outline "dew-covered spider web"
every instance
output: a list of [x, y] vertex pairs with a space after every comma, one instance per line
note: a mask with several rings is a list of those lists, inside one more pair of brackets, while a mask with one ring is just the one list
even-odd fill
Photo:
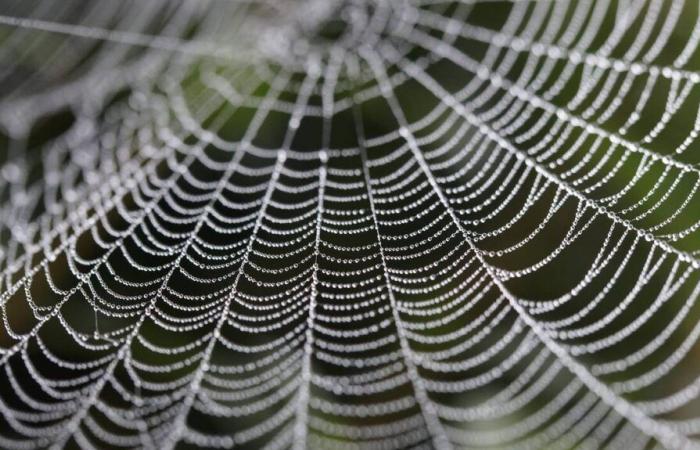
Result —
[[4, 0], [0, 11], [0, 448], [46, 448], [449, 449], [700, 449], [700, 57], [700, 4], [695, 0], [123, 0]]

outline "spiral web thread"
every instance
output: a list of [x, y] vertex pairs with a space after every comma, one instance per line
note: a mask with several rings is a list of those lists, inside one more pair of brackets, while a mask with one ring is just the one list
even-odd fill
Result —
[[700, 14], [695, 1], [369, 1], [22, 1], [0, 5], [0, 149], [0, 374], [0, 446], [4, 448], [519, 448], [700, 448], [699, 306], [700, 278], [699, 60]]

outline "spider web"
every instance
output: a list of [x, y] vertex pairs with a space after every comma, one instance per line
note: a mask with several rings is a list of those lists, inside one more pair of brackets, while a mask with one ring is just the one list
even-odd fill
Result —
[[699, 316], [700, 212], [698, 155], [700, 10], [694, 1], [449, 1], [435, 0], [259, 1], [211, 0], [98, 2], [21, 0], [0, 5], [0, 149], [0, 349], [0, 446], [7, 448], [519, 448], [700, 448]]

